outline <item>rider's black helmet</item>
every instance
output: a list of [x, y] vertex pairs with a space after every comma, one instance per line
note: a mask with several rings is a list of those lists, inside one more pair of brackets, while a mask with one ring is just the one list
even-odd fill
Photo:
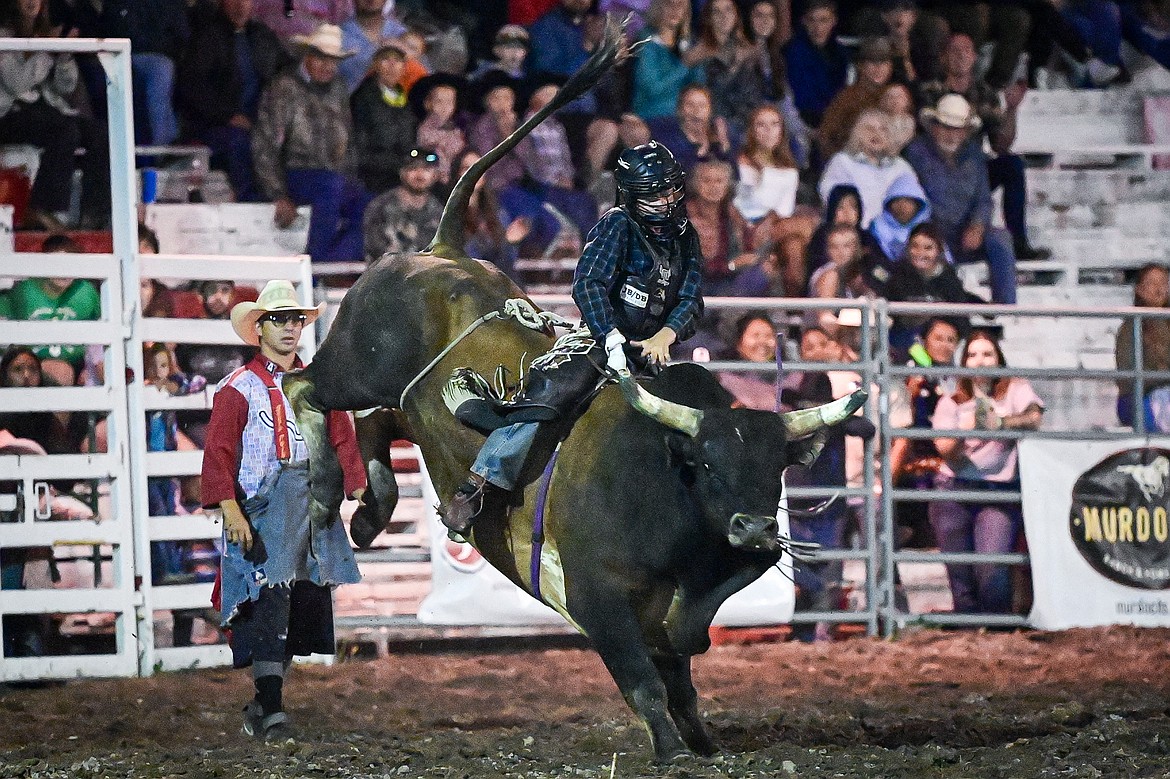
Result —
[[685, 173], [669, 149], [655, 141], [625, 150], [619, 155], [615, 175], [620, 203], [639, 224], [657, 237], [672, 238], [681, 234], [687, 223], [685, 205]]

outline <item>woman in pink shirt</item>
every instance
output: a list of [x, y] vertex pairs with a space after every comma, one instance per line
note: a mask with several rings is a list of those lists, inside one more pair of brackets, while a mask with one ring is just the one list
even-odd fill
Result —
[[[1017, 377], [961, 377], [954, 395], [941, 397], [931, 422], [935, 430], [1035, 430], [1040, 426], [1044, 405], [1028, 381]], [[1023, 524], [1019, 504], [996, 502], [991, 503], [944, 501], [931, 502], [928, 513], [942, 552], [1011, 553]], [[961, 439], [946, 437], [933, 440], [944, 462], [935, 481], [938, 489], [997, 491], [1018, 491], [1018, 450], [1014, 440]], [[1007, 613], [1012, 607], [1011, 579], [1008, 566], [982, 563], [973, 565], [947, 564], [948, 574], [956, 613]], [[998, 341], [986, 331], [976, 330], [967, 339], [960, 365], [970, 368], [994, 368], [1007, 366]]]

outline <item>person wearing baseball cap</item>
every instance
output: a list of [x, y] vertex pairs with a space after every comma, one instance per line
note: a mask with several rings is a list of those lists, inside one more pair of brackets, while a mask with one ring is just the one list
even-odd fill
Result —
[[400, 181], [399, 185], [381, 194], [370, 203], [363, 218], [364, 250], [367, 261], [373, 262], [388, 252], [394, 254], [416, 252], [424, 249], [436, 232], [444, 207], [432, 191], [439, 179], [440, 159], [436, 150], [416, 145], [406, 153], [399, 173]]
[[474, 82], [490, 71], [498, 70], [515, 79], [523, 78], [525, 74], [524, 63], [530, 49], [530, 36], [525, 28], [516, 24], [506, 24], [499, 29], [494, 38], [492, 53], [495, 59], [491, 61], [485, 61], [471, 74], [470, 79]]
[[[285, 671], [292, 656], [335, 652], [331, 590], [338, 585], [361, 580], [346, 531], [338, 515], [327, 526], [309, 528], [308, 446], [299, 431], [282, 383], [286, 372], [303, 366], [296, 353], [304, 328], [318, 319], [326, 304], [314, 307], [302, 303], [289, 280], [269, 281], [255, 301], [234, 305], [230, 316], [234, 331], [247, 344], [260, 347], [256, 357], [221, 381], [215, 393], [202, 466], [202, 505], [223, 511], [223, 549], [217, 586], [222, 627], [230, 628], [234, 668], [251, 667], [256, 696], [243, 709], [243, 732], [265, 741], [282, 741], [292, 735], [290, 721], [281, 704]], [[340, 460], [345, 494], [358, 501], [365, 492], [366, 479], [352, 424], [345, 412], [329, 412], [329, 438]]]

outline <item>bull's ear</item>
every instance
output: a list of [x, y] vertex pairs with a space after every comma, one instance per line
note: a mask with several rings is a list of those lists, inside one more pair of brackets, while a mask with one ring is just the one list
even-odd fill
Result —
[[671, 433], [666, 436], [667, 444], [673, 460], [678, 462], [687, 466], [694, 466], [696, 461], [695, 452], [695, 442], [693, 438], [687, 435], [675, 433]]
[[785, 451], [787, 465], [811, 466], [820, 454], [826, 442], [827, 434], [825, 430], [821, 429], [812, 435], [795, 441], [788, 441]]

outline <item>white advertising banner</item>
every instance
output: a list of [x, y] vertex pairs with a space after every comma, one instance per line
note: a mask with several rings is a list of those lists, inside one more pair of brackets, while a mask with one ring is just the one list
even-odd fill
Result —
[[1162, 437], [1113, 441], [1027, 440], [1020, 442], [1020, 468], [1026, 533], [1032, 570], [1034, 603], [1029, 622], [1035, 627], [1048, 630], [1115, 624], [1170, 627], [1170, 528], [1167, 523], [1170, 506], [1170, 439]]
[[290, 256], [303, 253], [306, 245], [311, 208], [304, 206], [299, 208], [296, 220], [285, 230], [274, 225], [274, 206], [270, 204], [245, 203], [201, 204], [154, 204], [146, 206], [145, 223], [157, 233], [162, 251], [168, 254], [217, 254], [247, 256]]
[[[421, 460], [423, 499], [431, 540], [431, 592], [418, 607], [419, 622], [431, 624], [474, 626], [494, 625], [519, 626], [567, 624], [558, 613], [534, 599], [493, 568], [470, 544], [451, 541], [434, 508], [439, 502]], [[791, 622], [795, 601], [794, 587], [790, 578], [774, 567], [759, 579], [727, 600], [716, 615], [714, 624], [730, 626], [773, 625]], [[787, 534], [787, 516], [781, 513], [781, 532]]]

